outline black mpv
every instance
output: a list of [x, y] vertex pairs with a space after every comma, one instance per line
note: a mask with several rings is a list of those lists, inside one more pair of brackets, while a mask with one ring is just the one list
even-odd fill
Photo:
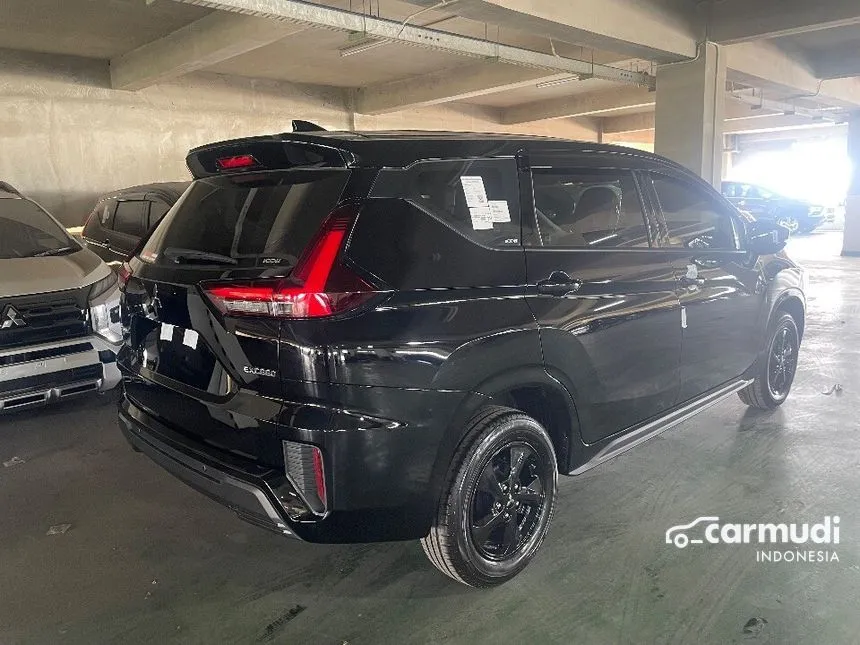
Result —
[[125, 378], [119, 423], [131, 443], [175, 475], [257, 525], [312, 542], [353, 542], [420, 539], [433, 565], [460, 582], [479, 587], [501, 583], [520, 573], [541, 546], [556, 507], [557, 474], [580, 474], [736, 392], [750, 406], [772, 409], [786, 400], [795, 372], [805, 313], [803, 272], [782, 253], [788, 231], [772, 223], [746, 221], [717, 191], [678, 165], [657, 156], [619, 147], [522, 136], [404, 132], [323, 132], [300, 123], [297, 132], [211, 144], [190, 151], [187, 162], [196, 180], [123, 268], [125, 343], [118, 360]]

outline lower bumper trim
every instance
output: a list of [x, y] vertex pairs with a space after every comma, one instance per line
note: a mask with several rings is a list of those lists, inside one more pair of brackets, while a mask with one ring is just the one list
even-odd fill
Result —
[[284, 518], [262, 488], [233, 476], [161, 441], [125, 410], [121, 409], [119, 415], [120, 426], [123, 433], [132, 446], [144, 453], [163, 468], [188, 485], [234, 511], [242, 519], [256, 525], [286, 536], [297, 537], [287, 524]]

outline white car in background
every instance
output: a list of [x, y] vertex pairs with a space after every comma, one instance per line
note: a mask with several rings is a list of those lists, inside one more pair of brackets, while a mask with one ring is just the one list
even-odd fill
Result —
[[41, 207], [4, 182], [0, 182], [0, 412], [16, 410], [94, 391], [106, 391], [116, 386], [120, 379], [115, 357], [122, 339], [117, 277], [101, 259], [70, 237], [64, 228]]

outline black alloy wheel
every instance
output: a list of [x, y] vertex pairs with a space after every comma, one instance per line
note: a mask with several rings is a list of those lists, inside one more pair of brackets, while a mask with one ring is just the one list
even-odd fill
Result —
[[487, 406], [476, 413], [467, 425], [461, 442], [453, 458], [437, 507], [436, 516], [428, 536], [421, 541], [429, 560], [442, 572], [457, 581], [475, 587], [489, 587], [506, 582], [521, 572], [535, 556], [547, 533], [555, 506], [558, 471], [553, 444], [545, 429], [534, 419], [518, 410], [499, 406]]

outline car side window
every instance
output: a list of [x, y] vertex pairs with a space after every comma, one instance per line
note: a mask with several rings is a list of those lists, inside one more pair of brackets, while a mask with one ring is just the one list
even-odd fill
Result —
[[738, 250], [737, 232], [732, 215], [721, 200], [707, 191], [704, 187], [696, 186], [676, 178], [659, 174], [652, 174], [653, 188], [665, 223], [667, 246], [672, 247], [680, 247], [694, 249], [727, 250]]
[[148, 227], [147, 230], [155, 226], [160, 221], [170, 208], [168, 204], [160, 200], [156, 199], [151, 201], [149, 213]]
[[520, 246], [520, 203], [517, 167], [514, 159], [493, 159], [488, 160], [438, 161], [420, 162], [406, 169], [385, 170], [381, 172], [373, 188], [371, 197], [402, 198], [477, 243], [490, 247]]
[[124, 200], [118, 202], [114, 217], [114, 230], [120, 233], [138, 237], [142, 236], [146, 230], [149, 202], [144, 200]]
[[631, 172], [622, 170], [565, 170], [536, 168], [532, 172], [535, 214], [543, 246], [577, 248], [624, 248], [649, 246], [648, 228], [636, 183]]

